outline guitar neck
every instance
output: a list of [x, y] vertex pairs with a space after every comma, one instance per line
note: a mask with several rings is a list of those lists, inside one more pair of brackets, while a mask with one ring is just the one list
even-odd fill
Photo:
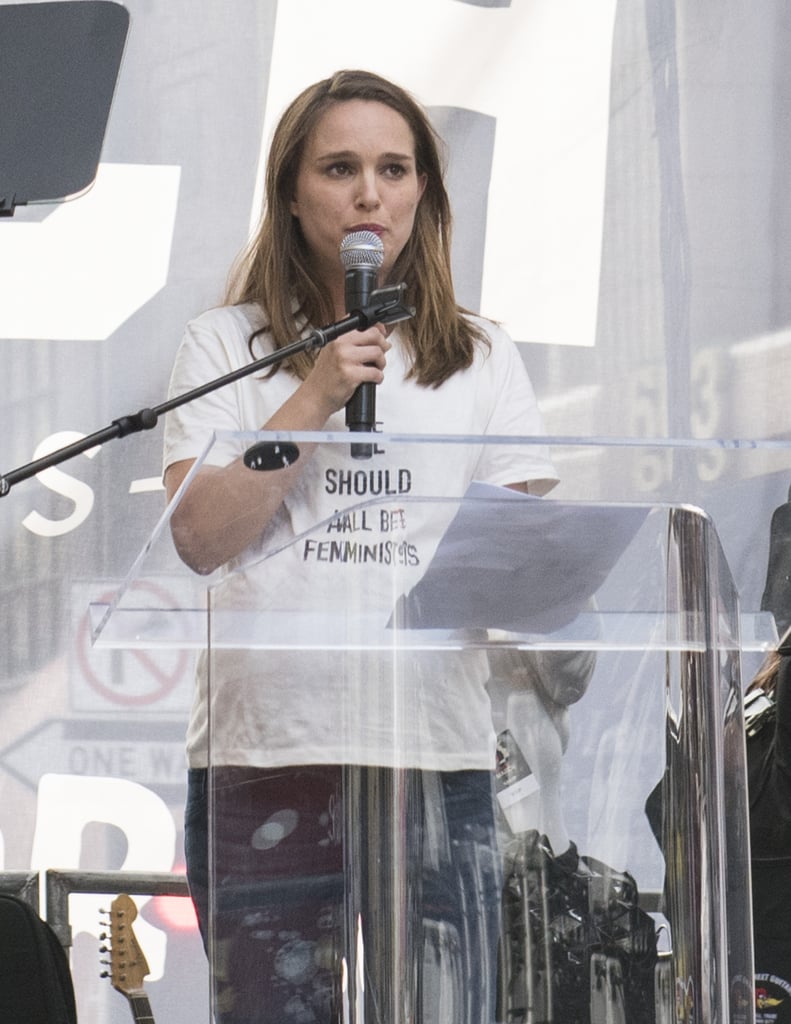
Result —
[[132, 1011], [135, 1024], [155, 1024], [148, 995], [142, 990], [125, 993]]

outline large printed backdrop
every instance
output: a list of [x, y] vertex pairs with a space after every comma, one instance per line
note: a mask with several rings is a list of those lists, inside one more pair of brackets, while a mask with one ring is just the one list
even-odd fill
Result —
[[[164, 397], [171, 362], [185, 321], [220, 298], [229, 263], [245, 239], [260, 198], [262, 155], [277, 113], [301, 87], [341, 66], [366, 66], [399, 80], [429, 108], [449, 147], [449, 181], [457, 215], [454, 261], [460, 301], [504, 322], [521, 346], [553, 435], [780, 439], [786, 433], [785, 371], [789, 365], [790, 286], [786, 268], [791, 229], [785, 174], [791, 92], [787, 15], [781, 0], [749, 6], [664, 0], [401, 0], [396, 8], [379, 0], [203, 0], [128, 0], [131, 26], [96, 182], [91, 192], [67, 204], [25, 208], [0, 223], [1, 468], [5, 471]], [[9, 868], [84, 866], [166, 870], [179, 865], [178, 836], [183, 786], [182, 734], [190, 695], [190, 658], [149, 653], [102, 655], [90, 649], [85, 613], [89, 595], [124, 575], [162, 510], [158, 430], [109, 444], [13, 489], [0, 503], [4, 656], [0, 673], [0, 865]], [[718, 526], [745, 608], [758, 609], [766, 573], [771, 511], [786, 500], [791, 473], [784, 450], [713, 450], [691, 461], [647, 447], [621, 463], [560, 460], [562, 497], [692, 501], [709, 510]], [[199, 1019], [200, 985], [178, 985], [179, 943], [171, 937], [167, 978], [160, 983], [174, 1024]], [[101, 779], [138, 784], [125, 810], [102, 805]], [[148, 928], [154, 980], [166, 961], [163, 932]], [[74, 776], [74, 789], [37, 791], [42, 775]], [[76, 930], [95, 930], [93, 904], [83, 917], [75, 900]], [[168, 811], [149, 842], [143, 836], [163, 807]], [[63, 800], [70, 806], [71, 824], [55, 814]]]

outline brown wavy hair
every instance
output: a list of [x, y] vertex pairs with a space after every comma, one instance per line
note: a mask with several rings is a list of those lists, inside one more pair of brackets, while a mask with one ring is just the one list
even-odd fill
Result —
[[[333, 104], [354, 100], [377, 101], [399, 113], [409, 125], [414, 141], [417, 174], [426, 176], [426, 187], [418, 205], [412, 234], [383, 285], [404, 282], [407, 286], [407, 301], [416, 308], [416, 316], [398, 326], [411, 357], [410, 376], [423, 386], [437, 387], [459, 370], [471, 366], [476, 344], [488, 345], [486, 334], [465, 316], [466, 311], [456, 303], [451, 272], [451, 208], [445, 185], [441, 142], [422, 107], [404, 89], [370, 71], [342, 70], [304, 90], [285, 110], [274, 132], [265, 177], [265, 202], [258, 229], [231, 269], [225, 300], [228, 305], [254, 301], [264, 312], [269, 322], [249, 339], [251, 351], [254, 338], [265, 330], [271, 332], [277, 349], [294, 341], [306, 324], [317, 325], [333, 321], [334, 309], [329, 292], [311, 271], [310, 255], [298, 220], [290, 213], [294, 185], [307, 140], [325, 111]], [[300, 353], [286, 362], [287, 369], [303, 380], [311, 370], [315, 357], [314, 353]]]

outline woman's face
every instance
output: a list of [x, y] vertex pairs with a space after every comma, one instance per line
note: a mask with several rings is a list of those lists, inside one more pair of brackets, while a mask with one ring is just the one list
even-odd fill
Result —
[[425, 175], [417, 174], [413, 134], [405, 119], [390, 107], [375, 101], [352, 100], [335, 103], [324, 113], [307, 139], [297, 175], [290, 211], [299, 221], [317, 271], [334, 296], [339, 311], [343, 312], [344, 273], [339, 254], [341, 241], [349, 232], [365, 230], [375, 232], [383, 241], [384, 257], [380, 280], [384, 280], [411, 234], [418, 205], [426, 184]]

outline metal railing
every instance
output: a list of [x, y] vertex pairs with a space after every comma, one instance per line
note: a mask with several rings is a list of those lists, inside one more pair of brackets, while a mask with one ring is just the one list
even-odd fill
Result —
[[[174, 873], [131, 872], [117, 871], [85, 871], [49, 869], [44, 872], [44, 917], [67, 952], [72, 944], [72, 932], [69, 915], [69, 895], [85, 893], [115, 895], [122, 893], [132, 895], [189, 897], [186, 875]], [[41, 883], [39, 873], [19, 871], [0, 871], [0, 891], [19, 896], [40, 912]]]
[[55, 932], [65, 949], [72, 945], [72, 935], [69, 917], [69, 896], [74, 893], [147, 895], [155, 896], [159, 895], [189, 897], [186, 875], [171, 873], [131, 872], [113, 871], [76, 871], [48, 869], [45, 873], [45, 894], [46, 920]]

